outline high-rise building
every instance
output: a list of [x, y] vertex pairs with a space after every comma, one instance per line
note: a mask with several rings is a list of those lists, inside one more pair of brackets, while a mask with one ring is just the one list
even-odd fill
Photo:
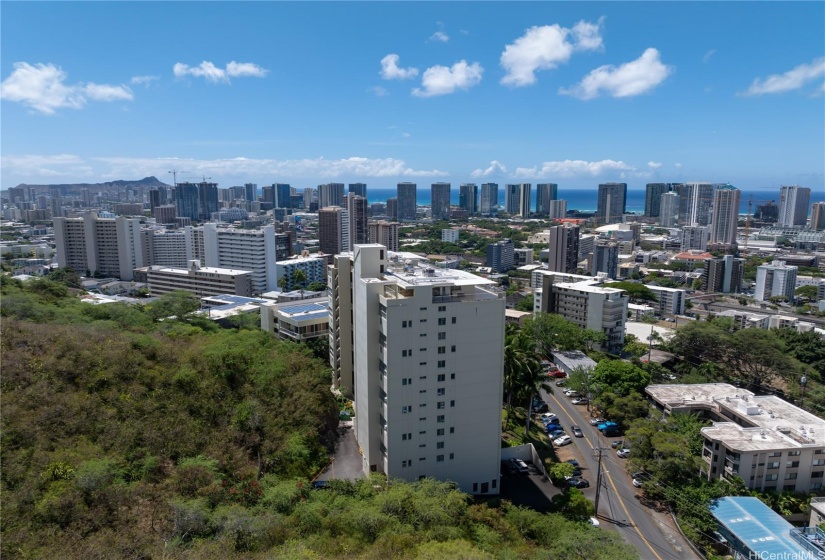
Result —
[[181, 230], [151, 229], [144, 227], [141, 231], [144, 266], [156, 265], [183, 268], [188, 267], [187, 254], [187, 247], [185, 231]]
[[706, 251], [711, 234], [709, 226], [683, 226], [682, 231], [680, 250], [684, 252], [692, 250]]
[[811, 189], [806, 187], [794, 186], [781, 186], [780, 191], [779, 214], [779, 225], [784, 227], [805, 226], [807, 222], [807, 216], [810, 199]]
[[754, 292], [754, 298], [759, 301], [765, 301], [774, 296], [780, 296], [786, 298], [788, 302], [794, 303], [794, 293], [796, 286], [797, 266], [788, 265], [781, 261], [776, 260], [769, 264], [764, 264], [757, 267], [756, 284]]
[[377, 221], [379, 222], [369, 222], [368, 227], [369, 232], [368, 237], [368, 243], [384, 245], [391, 251], [398, 251], [398, 232], [399, 224], [395, 222]]
[[486, 183], [481, 185], [479, 210], [482, 215], [489, 215], [493, 213], [498, 205], [499, 198], [498, 189], [498, 184], [494, 183]]
[[356, 244], [364, 244], [368, 243], [368, 223], [367, 200], [359, 195], [350, 192], [344, 199], [344, 207], [348, 212], [350, 239], [349, 245], [351, 247]]
[[467, 184], [461, 184], [459, 190], [459, 205], [460, 209], [464, 210], [469, 214], [478, 214], [478, 185], [471, 183]]
[[567, 201], [562, 199], [550, 201], [548, 217], [549, 219], [558, 220], [566, 218], [567, 212]]
[[348, 192], [360, 196], [366, 200], [368, 199], [367, 194], [367, 185], [364, 183], [350, 183], [348, 186]]
[[330, 206], [319, 210], [318, 232], [319, 238], [319, 247], [321, 252], [328, 254], [336, 255], [350, 250], [350, 232], [349, 228], [350, 224], [348, 211], [338, 206]]
[[176, 222], [177, 216], [177, 207], [174, 205], [160, 205], [155, 208], [154, 213], [155, 220], [157, 224], [172, 224]]
[[386, 216], [392, 220], [398, 219], [398, 200], [395, 196], [386, 200]]
[[236, 201], [242, 201], [246, 200], [246, 189], [242, 186], [233, 186], [229, 188], [231, 195], [231, 200]]
[[276, 202], [277, 198], [276, 191], [276, 186], [275, 184], [267, 186], [263, 186], [261, 190], [262, 191], [261, 200], [262, 203], [265, 204], [267, 209], [272, 209], [276, 207]]
[[513, 268], [514, 264], [514, 243], [509, 239], [504, 239], [487, 246], [487, 256], [486, 265], [491, 268], [493, 272], [500, 273], [505, 272]]
[[558, 185], [553, 183], [537, 183], [536, 200], [536, 214], [549, 215], [551, 212], [551, 202], [558, 199]]
[[507, 184], [505, 187], [505, 212], [511, 215], [518, 215], [520, 208], [520, 193], [521, 189], [519, 184]]
[[728, 245], [734, 245], [736, 241], [741, 191], [730, 185], [726, 185], [715, 190], [709, 241], [713, 243]]
[[150, 189], [149, 194], [150, 212], [153, 217], [155, 217], [155, 207], [167, 204], [166, 195], [166, 188], [163, 189]]
[[330, 352], [334, 386], [355, 398], [355, 436], [362, 455], [364, 473], [381, 472], [389, 477], [413, 481], [426, 477], [455, 482], [461, 491], [474, 494], [496, 494], [500, 491], [501, 415], [505, 301], [490, 281], [459, 270], [442, 271], [413, 255], [391, 255], [380, 245], [355, 245], [354, 254], [335, 256], [335, 264], [329, 267], [328, 282], [332, 295], [330, 302]]
[[344, 183], [329, 183], [329, 184], [318, 185], [318, 194], [319, 210], [331, 206], [342, 206], [344, 195]]
[[77, 218], [66, 218], [58, 217], [53, 219], [58, 267], [70, 268], [80, 275], [99, 275], [118, 278], [129, 281], [133, 279], [133, 269], [144, 266], [140, 219], [120, 217], [114, 218], [99, 218], [96, 213], [91, 212]]
[[216, 183], [211, 183], [204, 181], [198, 184], [198, 212], [200, 221], [207, 221], [211, 219], [213, 213], [218, 211], [218, 187]]
[[293, 208], [291, 196], [292, 192], [291, 186], [288, 184], [274, 184], [276, 198], [275, 203], [275, 207], [280, 208]]
[[627, 183], [604, 183], [598, 186], [597, 210], [595, 216], [598, 223], [607, 224], [622, 220], [626, 210], [626, 199]]
[[679, 220], [682, 225], [695, 226], [708, 226], [711, 222], [711, 216], [713, 207], [714, 187], [711, 183], [686, 183], [679, 186], [678, 190], [680, 198]]
[[519, 184], [519, 216], [523, 218], [529, 218], [531, 210], [531, 205], [532, 185], [528, 183]]
[[559, 226], [553, 226], [548, 229], [549, 237], [548, 247], [549, 251], [548, 266], [549, 270], [558, 272], [573, 273], [577, 270], [578, 263], [580, 228], [574, 225], [567, 224]]
[[816, 202], [811, 205], [810, 229], [815, 230], [821, 230], [825, 229], [825, 202]]
[[408, 182], [403, 182], [397, 184], [397, 219], [400, 221], [412, 221], [416, 220], [417, 208], [417, 184]]
[[309, 209], [311, 204], [315, 201], [317, 204], [317, 193], [315, 189], [310, 187], [308, 187], [303, 190], [303, 205], [304, 209]]
[[705, 259], [702, 280], [702, 290], [706, 292], [729, 293], [739, 293], [742, 281], [744, 269], [744, 260], [735, 258], [731, 255], [725, 255], [723, 258]]
[[8, 191], [9, 199], [12, 204], [16, 204], [24, 202], [26, 197], [25, 190], [23, 186], [18, 186], [14, 187], [9, 187]]
[[660, 217], [660, 206], [661, 196], [666, 193], [671, 192], [673, 186], [669, 183], [649, 183], [646, 185], [645, 208], [644, 215], [648, 217]]
[[659, 224], [663, 227], [676, 227], [678, 223], [680, 204], [680, 195], [676, 192], [669, 192], [661, 195], [660, 199], [659, 214]]
[[258, 197], [257, 188], [257, 184], [249, 183], [244, 184], [244, 193], [246, 201], [257, 201]]
[[186, 182], [177, 184], [174, 190], [177, 213], [178, 217], [187, 217], [194, 221], [199, 221], [199, 197], [198, 186], [193, 183]]
[[451, 183], [438, 182], [431, 185], [431, 211], [433, 220], [442, 219], [449, 219], [450, 215], [450, 205]]
[[596, 241], [593, 250], [590, 271], [591, 275], [595, 276], [599, 273], [605, 273], [607, 277], [612, 279], [617, 278], [618, 272], [618, 265], [619, 247], [618, 242], [600, 239]]

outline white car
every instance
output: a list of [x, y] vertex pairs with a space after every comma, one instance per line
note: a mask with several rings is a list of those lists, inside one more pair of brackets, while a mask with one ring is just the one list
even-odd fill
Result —
[[617, 452], [618, 457], [623, 458], [627, 458], [630, 454], [631, 450], [628, 448], [624, 447], [620, 449]]
[[568, 435], [564, 435], [552, 441], [555, 446], [562, 446], [573, 443], [572, 442], [572, 438]]

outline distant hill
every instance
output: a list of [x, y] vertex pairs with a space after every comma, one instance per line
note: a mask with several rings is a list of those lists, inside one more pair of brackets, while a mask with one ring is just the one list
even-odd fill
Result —
[[89, 189], [97, 192], [104, 191], [120, 191], [129, 188], [137, 188], [141, 187], [146, 188], [171, 187], [172, 185], [165, 184], [152, 175], [139, 180], [119, 180], [101, 183], [52, 184], [21, 184], [17, 187], [24, 187], [33, 188], [37, 191], [49, 192], [52, 188], [60, 190], [62, 194], [74, 193], [79, 192], [83, 189]]

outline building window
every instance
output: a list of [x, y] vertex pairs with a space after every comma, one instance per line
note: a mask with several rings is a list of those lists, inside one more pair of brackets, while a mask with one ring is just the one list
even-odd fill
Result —
[[427, 335], [427, 333], [420, 333], [420, 335], [418, 336], [422, 337], [426, 337]]
[[426, 403], [421, 403], [420, 402], [419, 407], [424, 408], [422, 407], [426, 407]]
[[799, 461], [790, 461], [786, 462], [786, 468], [798, 468], [799, 464]]
[[473, 484], [473, 492], [477, 492], [478, 488], [478, 484], [479, 483], [475, 482]]
[[451, 373], [451, 377], [450, 375], [451, 380], [455, 380], [456, 376], [456, 374], [455, 373]]
[[426, 443], [423, 443], [419, 445], [419, 448], [424, 448], [426, 447]]
[[438, 319], [438, 324], [439, 326], [443, 326], [446, 325], [446, 318], [442, 318], [444, 317]]
[[497, 485], [497, 480], [493, 479], [495, 480], [492, 480], [492, 488], [495, 489], [496, 489]]
[[[411, 321], [403, 320], [402, 323], [402, 328], [406, 328], [411, 327]], [[385, 307], [384, 309], [386, 309]], [[384, 312], [385, 314], [385, 311]]]
[[412, 436], [412, 434], [410, 433], [404, 433], [406, 434], [402, 434], [402, 441], [410, 440]]
[[440, 409], [444, 409], [445, 407], [445, 402], [443, 401], [439, 401], [437, 404], [437, 408]]
[[444, 460], [444, 455], [437, 455], [437, 459], [436, 457], [437, 462], [443, 462]]
[[452, 460], [454, 459], [454, 453], [450, 453], [449, 455], [449, 459]]
[[456, 352], [456, 345], [452, 345], [451, 348], [451, 352]]
[[427, 307], [420, 307], [420, 311], [426, 311], [427, 309]]
[[444, 442], [437, 442], [437, 449], [443, 449], [444, 447]]
[[403, 460], [402, 463], [402, 467], [407, 467], [411, 466], [411, 460]]
[[426, 366], [427, 364], [427, 363], [425, 360], [424, 362], [420, 362], [420, 364], [418, 365], [422, 366]]
[[438, 309], [439, 312], [446, 312], [446, 306], [439, 306]]
[[402, 351], [402, 357], [407, 357], [411, 355], [411, 350], [407, 350], [405, 349], [403, 350]]
[[423, 389], [419, 391], [420, 394], [424, 394], [428, 391], [425, 389]]
[[776, 474], [769, 474], [765, 476], [765, 481], [775, 481], [778, 479], [778, 475]]
[[427, 321], [427, 320], [425, 317], [424, 319], [420, 319], [420, 321], [418, 322], [422, 323], [426, 323]]
[[811, 478], [823, 478], [823, 471], [815, 471], [811, 473]]
[[443, 436], [444, 434], [444, 429], [442, 428], [438, 429], [437, 430], [437, 436]]
[[439, 396], [443, 396], [445, 393], [445, 388], [438, 388], [437, 391], [437, 395]]
[[426, 459], [426, 457], [420, 457], [419, 459], [420, 463], [421, 461], [425, 461]]
[[799, 474], [795, 472], [793, 473], [786, 473], [785, 478], [785, 480], [796, 480], [798, 475]]
[[455, 407], [455, 400], [451, 400], [450, 403], [450, 407]]
[[811, 490], [818, 490], [822, 488], [822, 483], [816, 482], [818, 483], [812, 483], [810, 487]]
[[419, 433], [419, 435], [426, 435], [426, 430], [421, 430]]
[[451, 323], [454, 324], [458, 323], [457, 322], [457, 318], [456, 317], [452, 317]]
[[402, 385], [411, 385], [412, 379], [410, 378], [402, 378]]
[[439, 332], [438, 335], [438, 340], [445, 340], [446, 338], [446, 332]]
[[801, 453], [801, 451], [797, 450], [795, 451], [789, 451], [788, 454], [790, 456], [799, 456]]
[[444, 382], [445, 380], [445, 374], [439, 374], [437, 378], [437, 381], [440, 382]]
[[446, 367], [446, 361], [444, 360], [439, 360], [437, 364], [438, 369], [439, 368], [443, 368]]
[[420, 416], [419, 421], [426, 421], [427, 418], [425, 417], [421, 417]]
[[783, 453], [779, 452], [773, 452], [769, 454], [768, 453], [768, 457], [781, 457]]
[[812, 466], [821, 466], [825, 465], [825, 459], [816, 459], [812, 461]]
[[445, 416], [443, 415], [438, 415], [437, 418], [437, 422], [440, 423], [444, 423], [445, 421]]
[[450, 434], [454, 434], [455, 433], [455, 429], [454, 427], [450, 427], [449, 432]]
[[438, 348], [438, 354], [442, 354], [446, 353], [446, 348], [447, 347], [441, 346], [439, 347]]
[[402, 409], [402, 413], [405, 414], [411, 412], [412, 408], [411, 406], [403, 406]]

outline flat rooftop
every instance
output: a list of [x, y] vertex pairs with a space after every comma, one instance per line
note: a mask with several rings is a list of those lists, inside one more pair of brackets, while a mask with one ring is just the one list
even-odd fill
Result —
[[592, 279], [570, 283], [565, 282], [553, 284], [557, 288], [561, 288], [572, 289], [583, 292], [599, 294], [611, 294], [622, 293], [623, 290], [616, 288], [610, 288], [600, 284], [598, 281]]
[[426, 259], [413, 253], [399, 252], [388, 252], [387, 268], [385, 274], [385, 279], [398, 282], [401, 286], [410, 287], [425, 285], [447, 284], [459, 286], [496, 286], [497, 282], [476, 275], [462, 270], [439, 268]]
[[728, 412], [751, 426], [745, 427], [733, 422], [716, 422], [711, 426], [702, 429], [703, 434], [723, 441], [732, 447], [744, 451], [754, 451], [780, 448], [825, 447], [825, 420], [818, 417], [776, 396], [757, 396], [747, 390], [723, 383], [651, 385], [645, 391], [659, 403], [674, 409], [687, 408], [702, 408]]
[[302, 301], [298, 302], [281, 304], [277, 306], [277, 313], [287, 317], [294, 322], [311, 321], [321, 319], [325, 319], [329, 317], [329, 310], [326, 298], [322, 300], [314, 301]]
[[[251, 274], [251, 271], [234, 269], [201, 266], [199, 268], [191, 270], [192, 272], [227, 275]], [[176, 274], [184, 276], [189, 275], [191, 269], [185, 268], [170, 267], [161, 265], [153, 265], [145, 268], [150, 272], [160, 272], [172, 274]]]
[[756, 554], [753, 558], [799, 559], [815, 557], [793, 541], [790, 535], [792, 525], [762, 502], [757, 497], [724, 497], [717, 500], [709, 509], [720, 525]]

